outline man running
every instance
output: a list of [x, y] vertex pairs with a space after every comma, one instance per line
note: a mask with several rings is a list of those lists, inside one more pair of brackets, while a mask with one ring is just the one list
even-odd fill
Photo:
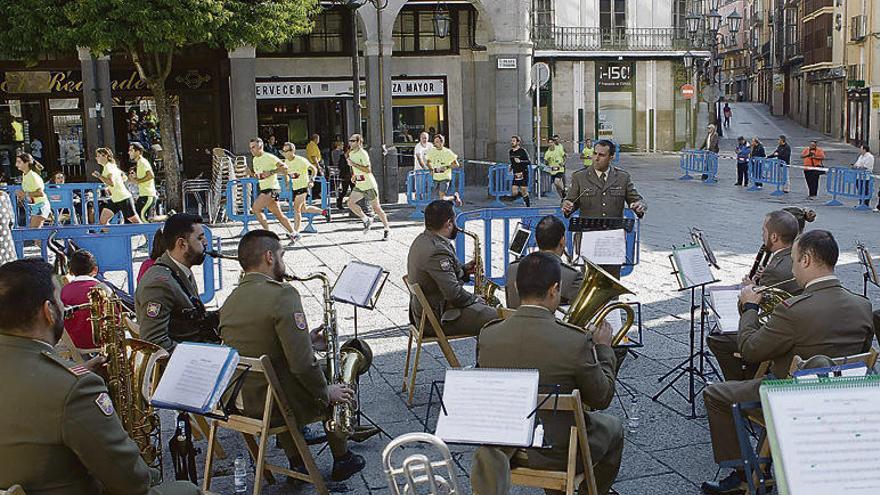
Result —
[[259, 193], [252, 206], [252, 212], [264, 230], [270, 230], [263, 210], [268, 208], [287, 232], [287, 236], [291, 243], [296, 242], [300, 237], [281, 210], [278, 200], [280, 189], [278, 174], [286, 175], [288, 171], [284, 163], [275, 156], [264, 151], [264, 144], [261, 138], [252, 138], [249, 144], [250, 151], [253, 156], [253, 174], [259, 181]]
[[373, 222], [372, 218], [365, 215], [358, 203], [364, 197], [379, 217], [384, 226], [383, 241], [388, 239], [390, 228], [386, 215], [380, 204], [378, 197], [378, 185], [372, 173], [369, 155], [363, 147], [363, 137], [359, 134], [353, 134], [348, 141], [351, 147], [347, 160], [352, 169], [352, 179], [355, 185], [349, 197], [348, 204], [351, 211], [364, 223], [364, 234], [368, 233]]

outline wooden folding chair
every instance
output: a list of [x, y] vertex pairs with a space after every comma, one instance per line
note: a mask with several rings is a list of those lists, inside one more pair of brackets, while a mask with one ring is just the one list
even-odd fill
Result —
[[[408, 325], [408, 347], [405, 361], [402, 391], [408, 393], [408, 406], [412, 405], [415, 388], [415, 383], [423, 343], [436, 342], [450, 366], [454, 368], [460, 368], [461, 364], [449, 343], [452, 340], [473, 337], [468, 335], [446, 336], [437, 317], [433, 312], [423, 292], [418, 284], [410, 284], [406, 275], [403, 280], [409, 291], [411, 297], [415, 297], [423, 309], [418, 326], [412, 324]], [[425, 329], [429, 322], [436, 336], [425, 336]], [[414, 339], [416, 346], [412, 369], [410, 371], [410, 362]], [[409, 377], [409, 384], [406, 383]]]
[[[878, 357], [878, 351], [872, 347], [869, 351], [863, 353], [847, 356], [835, 358], [831, 358], [832, 362], [838, 366], [850, 363], [864, 362], [870, 371], [876, 364]], [[799, 356], [795, 355], [789, 368], [789, 374], [793, 375], [795, 371], [798, 371], [805, 360]]]
[[[544, 402], [539, 409], [546, 410], [569, 411], [573, 414], [575, 425], [570, 428], [570, 433], [568, 449], [567, 465], [565, 471], [546, 470], [515, 466], [511, 466], [511, 484], [552, 490], [563, 491], [568, 495], [573, 495], [581, 483], [586, 481], [589, 495], [597, 495], [598, 493], [588, 441], [584, 412], [579, 390], [574, 390], [571, 394], [555, 396], [555, 394], [539, 394], [538, 403]], [[580, 453], [583, 472], [577, 473], [577, 459]], [[543, 401], [549, 396], [549, 400]]]
[[[255, 475], [253, 495], [260, 495], [265, 470], [268, 482], [272, 482], [271, 473], [283, 474], [313, 484], [320, 495], [330, 495], [327, 487], [302, 434], [288, 399], [284, 393], [277, 375], [268, 357], [264, 355], [258, 358], [240, 357], [239, 369], [248, 369], [248, 372], [264, 374], [267, 384], [263, 417], [253, 418], [241, 415], [231, 415], [225, 420], [214, 420], [210, 426], [203, 484], [201, 489], [209, 491], [212, 475], [213, 453], [218, 428], [225, 428], [240, 432], [244, 435], [249, 451], [255, 459]], [[308, 475], [280, 466], [268, 464], [266, 460], [266, 451], [269, 437], [282, 433], [289, 433], [292, 437], [306, 468]], [[271, 427], [272, 411], [276, 406], [284, 420], [283, 426]], [[259, 438], [258, 443], [254, 442], [254, 435]]]

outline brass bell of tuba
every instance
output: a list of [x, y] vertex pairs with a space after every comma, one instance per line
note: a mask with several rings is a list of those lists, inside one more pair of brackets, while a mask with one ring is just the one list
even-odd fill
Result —
[[627, 304], [619, 302], [608, 305], [609, 302], [623, 294], [634, 294], [617, 279], [603, 269], [586, 259], [587, 269], [585, 278], [577, 295], [572, 301], [565, 321], [579, 327], [586, 328], [588, 324], [598, 325], [615, 309], [620, 309], [627, 313], [626, 322], [612, 339], [612, 346], [620, 345], [634, 321], [634, 310]]

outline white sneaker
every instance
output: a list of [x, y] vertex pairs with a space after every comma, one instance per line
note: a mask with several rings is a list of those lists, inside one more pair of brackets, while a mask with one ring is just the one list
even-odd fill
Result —
[[363, 234], [367, 234], [369, 231], [373, 222], [373, 221], [372, 217], [366, 217], [366, 218], [363, 222], [364, 227], [363, 228]]
[[301, 235], [298, 233], [288, 233], [287, 236], [289, 240], [289, 244], [292, 245], [299, 241], [301, 239]]

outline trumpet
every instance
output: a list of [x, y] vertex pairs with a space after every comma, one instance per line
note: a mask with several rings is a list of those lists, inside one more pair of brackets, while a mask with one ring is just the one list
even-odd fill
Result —
[[[788, 292], [778, 287], [792, 282], [797, 279], [791, 278], [772, 285], [755, 287], [753, 291], [762, 296], [759, 305], [758, 319], [764, 325], [777, 305], [793, 296]], [[743, 313], [743, 304], [739, 302], [738, 306], [740, 313]]]

